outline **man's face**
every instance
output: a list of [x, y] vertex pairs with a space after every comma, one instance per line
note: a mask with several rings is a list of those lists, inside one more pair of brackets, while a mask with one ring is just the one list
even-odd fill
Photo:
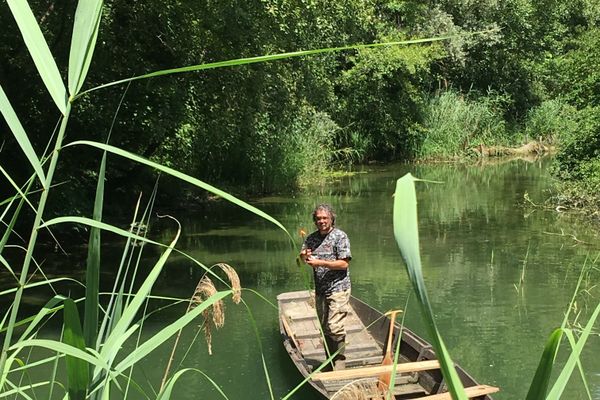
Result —
[[317, 210], [315, 217], [315, 224], [320, 234], [324, 235], [328, 233], [332, 230], [332, 222], [330, 214], [324, 210]]

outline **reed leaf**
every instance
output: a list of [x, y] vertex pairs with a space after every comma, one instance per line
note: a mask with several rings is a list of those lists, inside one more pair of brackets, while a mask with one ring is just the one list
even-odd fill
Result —
[[239, 199], [234, 196], [200, 180], [170, 168], [146, 159], [142, 157], [113, 146], [106, 144], [90, 141], [76, 141], [65, 145], [64, 148], [80, 145], [84, 145], [94, 147], [120, 156], [155, 169], [177, 178], [214, 194], [269, 221], [276, 225], [285, 232], [292, 243], [294, 243], [292, 236], [282, 224], [274, 218], [255, 207]]
[[4, 175], [7, 180], [16, 191], [18, 196], [19, 197], [25, 202], [28, 204], [31, 209], [35, 212], [35, 208], [34, 206], [29, 200], [26, 195], [12, 178], [5, 169], [1, 166], [0, 167], [0, 172]]
[[7, 398], [14, 395], [20, 395], [27, 399], [31, 399], [31, 397], [27, 395], [24, 389], [32, 389], [41, 387], [49, 385], [52, 382], [48, 381], [44, 381], [40, 382], [37, 382], [33, 384], [30, 384], [24, 387], [16, 387], [16, 385], [13, 389], [2, 391], [0, 394], [0, 398]]
[[19, 341], [25, 340], [41, 322], [46, 316], [50, 315], [63, 308], [63, 306], [56, 306], [59, 304], [64, 303], [65, 297], [60, 295], [56, 295], [46, 303], [38, 313], [34, 317], [23, 320], [18, 322], [17, 326], [24, 323], [30, 322], [27, 327], [22, 334]]
[[16, 281], [17, 282], [18, 282], [18, 278], [17, 277], [7, 260], [0, 254], [0, 264], [4, 266], [6, 269]]
[[186, 373], [191, 372], [195, 372], [200, 374], [206, 378], [212, 385], [215, 389], [224, 399], [228, 399], [228, 398], [216, 382], [215, 382], [206, 374], [202, 371], [197, 369], [191, 368], [187, 368], [178, 371], [168, 382], [164, 389], [158, 396], [157, 400], [170, 400], [174, 386], [181, 376]]
[[[175, 237], [163, 254], [149, 273], [132, 300], [124, 310], [122, 316], [114, 326], [113, 330], [107, 338], [100, 352], [102, 358], [112, 361], [120, 349], [117, 345], [140, 309], [141, 306], [150, 292], [163, 267], [166, 262], [179, 238], [181, 232], [181, 228], [179, 228]], [[94, 372], [94, 377], [98, 376], [101, 370], [96, 368]]]
[[414, 184], [415, 178], [409, 173], [398, 179], [394, 195], [393, 218], [394, 236], [405, 263], [409, 277], [423, 314], [426, 325], [433, 342], [434, 348], [438, 357], [445, 380], [453, 399], [467, 399], [464, 388], [436, 325], [423, 277], [419, 243], [417, 212], [417, 202]]
[[550, 336], [545, 346], [542, 356], [531, 384], [527, 395], [526, 400], [541, 400], [545, 399], [554, 363], [559, 347], [563, 332], [563, 329], [557, 328]]
[[41, 162], [32, 146], [26, 133], [6, 95], [0, 84], [0, 111], [5, 119], [17, 142], [29, 162], [33, 168], [42, 186], [44, 186], [46, 178], [42, 168]]
[[[74, 282], [83, 286], [80, 282], [75, 279], [71, 278], [61, 277], [63, 278], [55, 278], [49, 279], [42, 281], [30, 283], [26, 284], [21, 287], [24, 289], [29, 289], [42, 286], [49, 285], [53, 284], [53, 283], [65, 281]], [[17, 292], [20, 288], [11, 288], [0, 292], [0, 296], [11, 294]]]
[[[85, 342], [88, 347], [94, 347], [97, 338], [99, 315], [98, 317], [99, 301], [99, 282], [101, 255], [101, 230], [95, 227], [91, 227], [90, 232], [86, 265], [86, 291], [85, 304], [84, 325], [83, 329], [84, 333]], [[106, 166], [106, 153], [104, 153], [102, 158], [98, 177], [93, 214], [94, 221], [101, 221], [103, 212], [104, 186]]]
[[[81, 400], [85, 399], [87, 385], [89, 380], [89, 366], [85, 361], [79, 358], [67, 355], [66, 358], [67, 382], [67, 389], [70, 400]], [[64, 329], [63, 342], [85, 352], [85, 342], [78, 311], [74, 301], [68, 297], [64, 302]]]
[[39, 226], [42, 228], [54, 225], [65, 223], [73, 223], [87, 225], [93, 228], [96, 228], [108, 231], [130, 239], [138, 240], [144, 242], [160, 246], [167, 246], [161, 243], [153, 241], [125, 230], [106, 223], [85, 217], [67, 216], [62, 217], [58, 217], [45, 222]]
[[306, 50], [238, 59], [175, 68], [157, 71], [112, 82], [95, 87], [81, 93], [75, 98], [77, 98], [93, 91], [138, 80], [173, 74], [198, 71], [212, 69], [267, 62], [298, 57], [344, 51], [345, 50], [357, 50], [371, 48], [416, 44], [433, 42], [445, 40], [459, 36], [465, 36], [476, 35], [491, 32], [487, 30], [458, 35], [444, 35], [432, 38], [416, 39], [380, 43], [360, 44], [318, 49]]
[[[66, 216], [64, 217], [58, 217], [45, 222], [40, 227], [42, 228], [63, 223], [74, 223], [86, 225], [92, 228], [97, 228], [108, 231], [127, 238], [155, 245], [161, 247], [168, 247], [168, 245], [154, 241], [142, 236], [137, 235], [128, 231], [103, 222], [84, 217], [70, 216]], [[183, 256], [198, 266], [205, 270], [209, 274], [217, 279], [227, 285], [225, 281], [206, 266], [188, 254], [180, 250], [174, 249], [175, 252]], [[11, 289], [11, 293], [17, 289]], [[269, 304], [276, 308], [272, 303]], [[4, 292], [0, 292], [1, 296]]]
[[63, 357], [64, 356], [59, 354], [54, 356], [49, 357], [39, 360], [30, 362], [25, 365], [15, 368], [10, 372], [13, 372], [24, 371], [35, 367], [44, 365], [54, 361]]
[[77, 7], [75, 17], [70, 49], [69, 58], [68, 84], [69, 92], [72, 97], [78, 93], [84, 82], [91, 62], [98, 34], [99, 26], [101, 19], [103, 4], [103, 0], [79, 0]]
[[184, 315], [168, 325], [127, 355], [115, 368], [115, 371], [120, 374], [148, 355], [152, 351], [169, 339], [181, 329], [191, 322], [209, 307], [217, 303], [227, 296], [233, 293], [231, 290], [218, 292], [204, 301]]
[[8, 350], [20, 350], [24, 348], [34, 347], [44, 348], [52, 351], [61, 353], [66, 356], [70, 356], [78, 358], [87, 362], [102, 370], [109, 371], [108, 364], [97, 355], [93, 355], [76, 347], [55, 340], [43, 339], [29, 339], [14, 343]]
[[[8, 242], [10, 236], [19, 217], [23, 204], [25, 203], [27, 194], [29, 194], [32, 185], [34, 181], [34, 175], [30, 178], [24, 191], [25, 196], [21, 196], [18, 204], [11, 218], [11, 221], [7, 224], [7, 228], [5, 232], [0, 240], [0, 254], [2, 253], [4, 248]], [[7, 209], [11, 206], [9, 205]]]
[[[585, 389], [588, 396], [588, 400], [593, 398], [591, 394], [587, 380], [580, 359], [578, 359], [577, 362], [577, 366], [580, 373], [580, 376]], [[572, 349], [576, 347], [577, 342], [574, 336], [572, 331], [569, 329], [565, 329], [564, 333], [567, 338]]]
[[67, 102], [66, 90], [55, 61], [38, 24], [26, 0], [7, 0], [8, 4], [20, 30], [23, 38], [40, 76], [55, 103], [62, 114], [65, 115]]
[[580, 355], [589, 336], [600, 312], [600, 304], [598, 304], [584, 329], [583, 330], [579, 339], [558, 377], [546, 399], [549, 400], [559, 400], [567, 385], [575, 366], [578, 365]]

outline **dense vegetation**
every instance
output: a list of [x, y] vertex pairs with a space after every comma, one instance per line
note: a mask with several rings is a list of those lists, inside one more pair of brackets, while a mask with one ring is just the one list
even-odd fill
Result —
[[[429, 45], [356, 50], [255, 65], [133, 82], [124, 95], [110, 143], [210, 182], [262, 192], [278, 191], [319, 177], [326, 169], [338, 163], [469, 156], [476, 145], [518, 145], [534, 137], [561, 144], [556, 174], [576, 188], [571, 194], [587, 194], [592, 200], [600, 184], [598, 133], [600, 12], [597, 0], [579, 0], [571, 2], [519, 0], [501, 1], [369, 1], [345, 0], [338, 2], [312, 0], [297, 4], [280, 0], [252, 1], [246, 3], [182, 1], [172, 4], [115, 0], [106, 4], [101, 29], [87, 87], [160, 69], [290, 51], [486, 30], [483, 34], [462, 36]], [[12, 17], [4, 6], [0, 18], [2, 26], [0, 81], [25, 124], [36, 150], [41, 153], [57, 120], [46, 111], [50, 104]], [[83, 138], [104, 141], [125, 90], [122, 85], [85, 95], [71, 118], [69, 140]], [[97, 165], [93, 150], [67, 153], [57, 175], [68, 183], [49, 201], [89, 210]], [[66, 64], [76, 1], [35, 0], [30, 3], [59, 66]], [[153, 178], [143, 169], [127, 163], [112, 163], [107, 176], [117, 199], [129, 194], [131, 176], [139, 177], [138, 184]], [[2, 142], [2, 165], [22, 182], [25, 177], [23, 161], [9, 136]], [[84, 166], [84, 174], [69, 176], [70, 165]]]

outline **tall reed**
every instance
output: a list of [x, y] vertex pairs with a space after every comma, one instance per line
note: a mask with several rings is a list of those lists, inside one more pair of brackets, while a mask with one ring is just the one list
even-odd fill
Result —
[[506, 130], [501, 110], [496, 109], [486, 102], [475, 100], [453, 91], [446, 91], [429, 98], [425, 114], [423, 137], [418, 156], [424, 159], [458, 157], [462, 157], [468, 154], [471, 148], [481, 144], [490, 145], [495, 144], [498, 139], [506, 136]]

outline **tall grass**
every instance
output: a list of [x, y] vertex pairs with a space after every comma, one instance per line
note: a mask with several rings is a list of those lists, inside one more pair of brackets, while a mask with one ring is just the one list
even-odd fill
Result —
[[467, 155], [473, 147], [483, 144], [487, 146], [497, 144], [506, 136], [506, 128], [502, 113], [492, 102], [484, 100], [475, 100], [453, 91], [444, 91], [429, 98], [424, 115], [422, 138], [422, 143], [418, 151], [418, 157], [423, 159], [461, 157]]
[[576, 109], [560, 99], [554, 99], [542, 102], [539, 106], [529, 110], [526, 117], [524, 133], [525, 133], [525, 140], [541, 139], [549, 143], [559, 143], [567, 137], [571, 135], [576, 129], [576, 124], [575, 117]]

